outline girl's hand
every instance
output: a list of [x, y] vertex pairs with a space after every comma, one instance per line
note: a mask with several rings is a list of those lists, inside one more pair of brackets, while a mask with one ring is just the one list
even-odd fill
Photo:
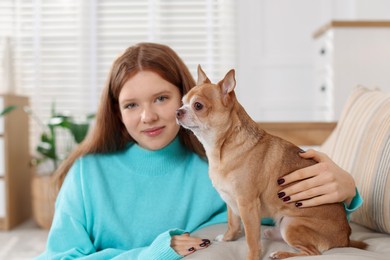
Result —
[[317, 164], [301, 169], [295, 171], [279, 179], [278, 182], [282, 187], [288, 184], [298, 182], [282, 190], [278, 194], [279, 198], [288, 203], [294, 202], [297, 207], [308, 207], [331, 203], [341, 202], [345, 202], [348, 206], [356, 194], [355, 187], [355, 183], [353, 177], [347, 172], [334, 163], [326, 154], [311, 149], [306, 152], [300, 154], [300, 156], [307, 159], [311, 158], [318, 162]]
[[211, 241], [207, 239], [203, 239], [195, 237], [191, 237], [189, 233], [185, 233], [181, 235], [172, 236], [171, 242], [171, 246], [178, 254], [182, 256], [186, 256], [198, 250], [206, 248], [210, 245]]

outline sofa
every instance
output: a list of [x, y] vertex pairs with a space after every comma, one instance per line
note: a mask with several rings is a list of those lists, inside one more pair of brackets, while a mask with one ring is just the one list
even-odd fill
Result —
[[[339, 120], [337, 124], [333, 122], [326, 122], [300, 123], [296, 122], [284, 123], [259, 123], [260, 127], [273, 134], [280, 136], [301, 146], [312, 146], [325, 152], [339, 165], [353, 175], [358, 189], [364, 200], [363, 206], [352, 214], [350, 224], [352, 231], [351, 238], [355, 240], [362, 240], [368, 244], [368, 248], [364, 250], [353, 248], [333, 248], [318, 256], [293, 257], [289, 259], [323, 260], [332, 259], [350, 260], [365, 259], [390, 259], [390, 93], [385, 93], [378, 89], [374, 89], [358, 86], [351, 94], [345, 105]], [[196, 251], [184, 259], [222, 260], [235, 259], [245, 259], [247, 250], [245, 237], [241, 237], [239, 240], [230, 242], [219, 242], [213, 241], [217, 235], [225, 233], [227, 224], [218, 224], [198, 230], [192, 235], [204, 238], [208, 238], [214, 242], [207, 249]], [[265, 239], [262, 234], [262, 244], [263, 252], [262, 259], [269, 259], [270, 253], [279, 250], [294, 250], [282, 241], [274, 241]], [[272, 227], [262, 225], [262, 231]]]

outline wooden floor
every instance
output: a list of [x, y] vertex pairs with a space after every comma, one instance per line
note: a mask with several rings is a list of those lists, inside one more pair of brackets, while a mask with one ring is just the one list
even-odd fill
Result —
[[44, 251], [47, 238], [48, 231], [40, 228], [35, 224], [33, 220], [30, 220], [26, 222], [9, 231], [0, 231], [0, 259], [17, 260], [32, 259], [37, 256]]

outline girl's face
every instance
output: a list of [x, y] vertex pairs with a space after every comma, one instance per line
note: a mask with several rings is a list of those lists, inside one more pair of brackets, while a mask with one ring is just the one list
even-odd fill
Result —
[[131, 136], [140, 146], [149, 150], [157, 150], [166, 146], [175, 138], [179, 131], [180, 127], [176, 122], [176, 110], [181, 106], [181, 95], [178, 87], [160, 77], [157, 73], [150, 71], [140, 71], [125, 82], [119, 95], [119, 103], [122, 120], [128, 132]]

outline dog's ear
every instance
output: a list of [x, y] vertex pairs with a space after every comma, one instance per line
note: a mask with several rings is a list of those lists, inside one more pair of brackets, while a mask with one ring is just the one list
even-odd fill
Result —
[[233, 69], [231, 69], [225, 76], [223, 80], [222, 81], [222, 86], [221, 84], [223, 95], [223, 104], [226, 106], [228, 102], [229, 98], [229, 93], [233, 91], [236, 85], [235, 74], [235, 70]]
[[197, 85], [201, 85], [207, 83], [211, 83], [211, 82], [208, 78], [205, 73], [202, 69], [200, 65], [198, 65], [198, 70], [197, 68], [198, 76]]

